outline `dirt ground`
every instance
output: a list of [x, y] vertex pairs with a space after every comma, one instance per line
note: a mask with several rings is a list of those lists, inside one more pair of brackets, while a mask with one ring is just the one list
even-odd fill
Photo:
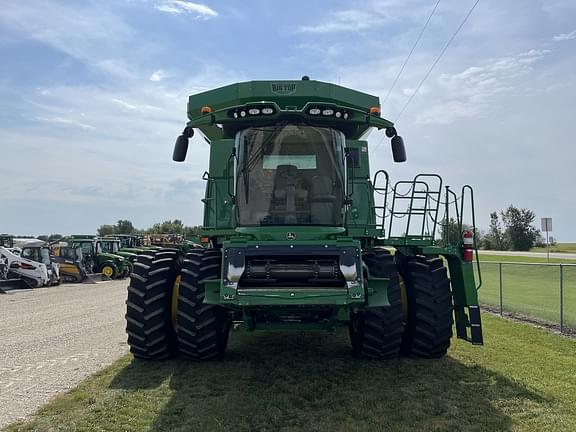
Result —
[[115, 360], [128, 351], [124, 329], [125, 298], [128, 279], [91, 284], [69, 284], [53, 287], [0, 294], [0, 428], [14, 421], [29, 416], [56, 394], [74, 387], [82, 380]]

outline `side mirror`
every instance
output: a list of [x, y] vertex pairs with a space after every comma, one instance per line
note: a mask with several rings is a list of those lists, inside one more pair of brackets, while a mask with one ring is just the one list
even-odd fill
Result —
[[404, 162], [407, 160], [405, 147], [403, 139], [401, 136], [395, 135], [397, 136], [392, 137], [391, 142], [393, 157], [394, 162]]
[[183, 162], [185, 160], [188, 148], [189, 141], [188, 137], [184, 135], [180, 135], [177, 139], [174, 147], [173, 156], [173, 161], [179, 162]]

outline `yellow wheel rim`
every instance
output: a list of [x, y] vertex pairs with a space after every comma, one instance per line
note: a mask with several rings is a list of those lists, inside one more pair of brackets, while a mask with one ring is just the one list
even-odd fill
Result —
[[110, 266], [104, 266], [102, 269], [102, 274], [110, 278], [111, 278], [114, 272], [112, 267]]
[[401, 295], [402, 306], [404, 321], [405, 323], [408, 319], [408, 303], [405, 280], [402, 276], [403, 275], [398, 274], [400, 287]]
[[177, 314], [178, 304], [179, 290], [181, 279], [181, 275], [178, 275], [175, 280], [172, 291], [172, 298], [171, 311], [172, 325], [175, 332], [177, 328]]

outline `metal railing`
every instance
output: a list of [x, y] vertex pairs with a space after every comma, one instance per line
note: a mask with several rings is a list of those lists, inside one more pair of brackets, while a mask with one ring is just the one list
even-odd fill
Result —
[[558, 264], [540, 263], [503, 262], [479, 261], [483, 280], [483, 285], [479, 292], [480, 303], [492, 310], [501, 314], [513, 314], [539, 322], [556, 327], [562, 332], [576, 333], [576, 264], [558, 263]]

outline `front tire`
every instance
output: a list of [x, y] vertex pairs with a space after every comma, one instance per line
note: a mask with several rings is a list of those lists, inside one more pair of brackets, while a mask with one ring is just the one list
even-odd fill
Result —
[[213, 279], [220, 279], [221, 273], [221, 252], [214, 249], [199, 249], [187, 254], [182, 266], [179, 293], [177, 317], [177, 334], [180, 351], [185, 357], [195, 360], [207, 360], [223, 356], [228, 342], [231, 325], [231, 321], [226, 309], [216, 305], [208, 305], [203, 303], [205, 296], [205, 289], [204, 280]]
[[118, 273], [118, 269], [116, 265], [112, 263], [103, 263], [98, 271], [110, 279], [114, 279], [117, 277]]
[[403, 339], [402, 350], [404, 354], [411, 357], [430, 358], [441, 358], [447, 353], [452, 335], [453, 313], [452, 295], [447, 270], [441, 258], [417, 256], [406, 258], [403, 264], [403, 275], [405, 279], [408, 303], [408, 315]]
[[143, 359], [162, 359], [170, 357], [177, 353], [177, 342], [172, 323], [172, 297], [174, 284], [179, 270], [180, 259], [177, 253], [171, 250], [161, 250], [157, 252], [151, 252], [147, 255], [139, 255], [135, 263], [128, 290], [126, 321], [127, 325], [126, 329], [130, 350], [135, 357]]
[[363, 260], [368, 268], [369, 276], [380, 278], [390, 278], [388, 293], [389, 306], [367, 307], [350, 315], [349, 331], [353, 351], [357, 354], [372, 358], [383, 359], [389, 359], [398, 357], [400, 353], [402, 330], [402, 321], [403, 315], [402, 311], [401, 290], [399, 278], [393, 256], [385, 249], [375, 249], [367, 252], [363, 256]]

